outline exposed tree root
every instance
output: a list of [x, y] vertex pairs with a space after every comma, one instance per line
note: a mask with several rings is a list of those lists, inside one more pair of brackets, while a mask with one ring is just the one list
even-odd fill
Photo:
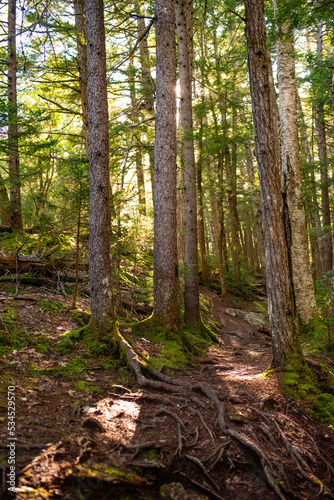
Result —
[[[266, 454], [261, 447], [244, 435], [229, 427], [225, 419], [224, 405], [220, 400], [218, 391], [206, 383], [196, 383], [194, 384], [184, 380], [179, 380], [158, 371], [150, 367], [145, 367], [144, 364], [136, 353], [126, 341], [120, 335], [120, 342], [125, 352], [131, 368], [135, 375], [140, 386], [149, 387], [165, 390], [169, 392], [178, 392], [186, 395], [185, 390], [192, 391], [200, 391], [215, 403], [218, 412], [217, 421], [220, 428], [223, 432], [236, 440], [259, 457], [261, 465], [268, 483], [282, 500], [286, 500], [278, 483], [278, 479], [273, 469], [271, 462]], [[148, 368], [152, 375], [156, 376], [159, 380], [152, 380], [145, 377], [142, 372], [142, 367]]]

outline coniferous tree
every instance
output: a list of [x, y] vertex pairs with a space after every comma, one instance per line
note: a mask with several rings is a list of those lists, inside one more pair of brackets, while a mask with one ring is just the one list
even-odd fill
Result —
[[176, 63], [175, 36], [175, 21], [174, 2], [170, 0], [155, 0], [156, 32], [156, 106], [154, 158], [155, 162], [154, 189], [154, 317], [157, 324], [169, 328], [177, 327], [180, 320], [178, 298], [178, 279], [176, 217]]
[[8, 68], [8, 155], [10, 187], [11, 219], [11, 229], [14, 231], [23, 229], [22, 217], [21, 194], [21, 183], [19, 158], [17, 100], [17, 67], [16, 44], [16, 0], [8, 0], [8, 60], [7, 64]]
[[110, 246], [110, 217], [109, 144], [108, 109], [106, 67], [106, 55], [103, 0], [86, 0], [87, 71], [88, 118], [89, 140], [89, 174], [90, 196], [89, 219], [89, 262], [91, 313], [91, 323], [97, 334], [101, 336], [105, 335], [105, 330], [109, 331], [114, 317], [111, 283]]
[[269, 318], [271, 329], [273, 356], [273, 366], [283, 367], [291, 356], [297, 354], [301, 356], [297, 332], [296, 315], [292, 283], [291, 262], [289, 262], [289, 253], [291, 249], [290, 235], [286, 233], [283, 217], [284, 206], [280, 186], [278, 135], [273, 109], [272, 93], [270, 89], [269, 74], [269, 64], [266, 34], [264, 20], [264, 0], [245, 0], [246, 35], [248, 60], [255, 140], [255, 148], [260, 180], [262, 213], [267, 267], [267, 282]]

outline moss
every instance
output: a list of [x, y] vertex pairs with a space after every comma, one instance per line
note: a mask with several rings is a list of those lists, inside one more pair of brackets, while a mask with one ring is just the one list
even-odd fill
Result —
[[41, 336], [38, 336], [37, 340], [34, 346], [37, 353], [46, 353], [51, 351], [51, 348], [53, 344], [50, 338], [47, 337], [43, 335], [39, 335]]
[[30, 336], [21, 324], [16, 309], [11, 307], [7, 307], [0, 315], [0, 356], [5, 355], [14, 350], [18, 351], [24, 347], [30, 345], [32, 340]]
[[66, 307], [63, 303], [59, 302], [55, 302], [42, 300], [42, 301], [37, 302], [37, 306], [39, 307], [46, 312], [53, 314], [57, 313], [58, 312], [62, 309], [66, 308]]
[[182, 324], [178, 330], [164, 328], [156, 325], [153, 314], [151, 317], [143, 321], [136, 323], [130, 325], [132, 329], [133, 334], [150, 340], [163, 346], [158, 357], [148, 357], [148, 363], [155, 368], [159, 370], [164, 369], [168, 371], [178, 370], [189, 364], [193, 356], [201, 354], [213, 341], [217, 341], [217, 336], [206, 326], [202, 323], [200, 331], [188, 325]]
[[118, 363], [116, 361], [112, 360], [107, 360], [103, 365], [104, 370], [113, 371], [118, 367]]
[[70, 313], [71, 317], [77, 324], [81, 326], [87, 326], [91, 318], [91, 314], [85, 311], [71, 310]]
[[83, 391], [88, 393], [93, 392], [101, 392], [101, 388], [98, 386], [92, 384], [85, 381], [80, 380], [80, 381], [75, 382], [74, 387], [75, 385], [75, 389]]
[[312, 319], [308, 325], [303, 327], [302, 336], [302, 344], [304, 349], [311, 354], [316, 354], [321, 353], [327, 351], [329, 346], [328, 329], [328, 320], [322, 319], [324, 318], [316, 318]]
[[282, 378], [283, 388], [292, 398], [305, 401], [308, 405], [310, 414], [316, 419], [329, 424], [334, 425], [334, 396], [326, 392], [326, 387], [329, 391], [334, 389], [332, 379], [331, 381], [327, 365], [319, 366], [317, 370], [313, 369], [306, 362], [302, 362], [299, 357], [292, 357], [286, 366]]
[[81, 358], [73, 358], [64, 366], [55, 366], [42, 369], [33, 364], [29, 365], [29, 375], [32, 377], [37, 377], [46, 375], [56, 377], [62, 377], [69, 380], [75, 380], [76, 376], [87, 370], [87, 362]]
[[135, 485], [149, 484], [147, 483], [149, 482], [132, 472], [123, 472], [116, 468], [112, 468], [98, 464], [95, 464], [89, 467], [84, 467], [79, 465], [75, 466], [74, 471], [75, 476], [84, 478], [88, 476], [89, 477], [93, 477], [106, 482], [117, 483], [127, 483]]
[[326, 393], [321, 393], [317, 398], [311, 409], [311, 413], [315, 418], [320, 420], [330, 425], [334, 426], [334, 395]]
[[96, 326], [90, 321], [88, 324], [77, 330], [71, 330], [66, 332], [60, 336], [61, 340], [57, 344], [57, 349], [62, 352], [71, 352], [74, 348], [76, 341], [83, 341], [91, 355], [111, 354], [118, 359], [119, 357], [119, 348], [117, 340], [118, 328], [117, 322], [112, 322], [108, 328]]

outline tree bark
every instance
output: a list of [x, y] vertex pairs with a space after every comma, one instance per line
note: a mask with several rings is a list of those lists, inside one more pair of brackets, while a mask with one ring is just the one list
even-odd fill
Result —
[[1, 175], [0, 176], [0, 217], [1, 225], [9, 227], [11, 226], [11, 215], [10, 202], [8, 196], [7, 188], [6, 187], [3, 179]]
[[273, 366], [284, 367], [288, 359], [294, 354], [302, 356], [298, 340], [298, 333], [292, 284], [292, 275], [288, 252], [291, 250], [288, 245], [290, 235], [286, 233], [283, 217], [284, 206], [280, 188], [279, 157], [277, 131], [273, 116], [273, 104], [269, 79], [269, 63], [264, 18], [264, 0], [245, 0], [246, 33], [248, 61], [255, 140], [255, 147], [259, 173], [267, 269], [267, 283], [269, 318], [271, 330], [273, 357]]
[[89, 149], [88, 126], [88, 107], [87, 84], [87, 51], [86, 38], [85, 15], [85, 0], [74, 0], [75, 26], [77, 33], [77, 51], [79, 75], [80, 93], [82, 112], [83, 130], [84, 146], [87, 158], [89, 158]]
[[[332, 268], [332, 245], [331, 222], [329, 199], [328, 174], [327, 159], [326, 134], [326, 129], [324, 111], [324, 105], [321, 98], [316, 103], [316, 132], [318, 153], [321, 171], [321, 188], [322, 210], [322, 221], [324, 234], [323, 239], [322, 251], [323, 255], [323, 265], [325, 271], [330, 271]], [[322, 30], [321, 24], [319, 23], [317, 35], [317, 52], [318, 60], [321, 61], [323, 53]]]
[[10, 190], [11, 218], [11, 227], [12, 231], [23, 230], [21, 199], [21, 184], [19, 158], [18, 130], [17, 117], [17, 69], [16, 46], [16, 0], [8, 0], [8, 58], [7, 62], [8, 70], [8, 157], [9, 170]]
[[141, 38], [146, 29], [145, 23], [145, 19], [142, 17], [140, 17], [141, 12], [138, 6], [137, 11], [138, 16], [137, 19], [138, 37], [140, 38], [139, 45], [140, 62], [144, 106], [145, 109], [150, 112], [154, 112], [154, 99], [155, 87], [154, 82], [151, 76], [151, 70], [148, 45], [147, 41], [147, 37]]
[[[135, 161], [137, 181], [138, 192], [139, 210], [140, 215], [146, 216], [146, 207], [145, 184], [145, 177], [143, 164], [142, 160], [141, 145], [140, 137], [141, 139], [141, 133], [142, 132], [138, 131], [139, 138], [135, 137]], [[135, 75], [135, 69], [133, 63], [133, 58], [131, 56], [129, 66], [129, 80], [130, 94], [132, 109], [132, 119], [134, 126], [138, 121], [138, 106], [136, 98]]]
[[[310, 148], [303, 111], [299, 95], [297, 89], [297, 109], [300, 116], [301, 126], [301, 137], [303, 145], [304, 156], [309, 168], [305, 175], [306, 181], [310, 188], [311, 195], [306, 198], [305, 203], [307, 211], [307, 218], [311, 230], [317, 229], [321, 227], [318, 202], [315, 181], [314, 170], [310, 168], [314, 165], [314, 159]], [[323, 273], [322, 258], [318, 234], [314, 234], [311, 232], [310, 236], [310, 241], [312, 260], [312, 271], [313, 279], [317, 280], [321, 278]]]
[[156, 34], [156, 109], [155, 132], [155, 165], [154, 188], [154, 316], [156, 324], [168, 328], [176, 328], [179, 324], [178, 281], [176, 215], [176, 62], [175, 39], [175, 16], [173, 0], [155, 0]]
[[87, 71], [87, 82], [89, 133], [89, 173], [90, 195], [89, 218], [89, 264], [90, 282], [91, 320], [92, 324], [100, 335], [105, 335], [105, 329], [109, 328], [114, 317], [114, 313], [111, 284], [110, 241], [110, 210], [109, 201], [110, 195], [109, 162], [108, 106], [107, 91], [104, 10], [103, 0], [86, 0]]
[[[286, 200], [287, 208], [289, 212], [289, 219], [291, 226], [291, 252], [293, 284], [296, 302], [296, 312], [302, 325], [307, 325], [317, 312], [314, 286], [308, 259], [308, 253], [305, 214], [302, 192], [302, 177], [299, 153], [297, 113], [297, 89], [295, 75], [295, 65], [294, 48], [292, 27], [289, 21], [284, 21], [279, 29], [277, 45], [278, 82], [281, 143], [281, 184], [283, 196]], [[274, 0], [274, 5], [277, 13], [276, 0]]]
[[178, 58], [181, 97], [180, 122], [182, 137], [182, 147], [184, 182], [185, 239], [185, 267], [184, 290], [184, 321], [199, 330], [201, 324], [199, 302], [198, 263], [197, 206], [195, 157], [194, 152], [192, 107], [191, 70], [191, 62], [189, 58], [190, 49], [189, 45], [187, 23], [187, 19], [190, 14], [188, 11], [193, 6], [188, 0], [176, 0], [175, 4], [177, 36]]

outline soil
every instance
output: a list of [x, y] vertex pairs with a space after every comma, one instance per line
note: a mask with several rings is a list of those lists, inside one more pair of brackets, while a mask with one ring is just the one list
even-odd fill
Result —
[[[290, 399], [282, 391], [279, 372], [265, 375], [271, 361], [270, 338], [266, 330], [260, 331], [243, 320], [225, 313], [230, 306], [252, 311], [257, 309], [252, 303], [235, 304], [232, 299], [224, 299], [202, 287], [201, 292], [210, 302], [210, 313], [219, 331], [219, 343], [212, 346], [188, 368], [165, 381], [165, 388], [140, 386], [132, 373], [126, 368], [111, 371], [102, 367], [106, 359], [89, 358], [83, 345], [79, 344], [74, 353], [60, 355], [55, 348], [39, 354], [31, 345], [1, 358], [0, 384], [0, 498], [14, 498], [7, 488], [8, 463], [7, 398], [8, 386], [15, 386], [16, 420], [16, 498], [21, 500], [48, 499], [179, 499], [274, 500], [278, 498], [314, 499], [334, 496], [334, 429], [311, 419], [303, 402]], [[21, 285], [19, 293], [3, 288], [0, 295], [0, 313], [9, 307], [17, 309], [19, 322], [31, 338], [43, 335], [55, 343], [66, 330], [79, 328], [70, 316], [71, 298], [50, 290]], [[36, 370], [68, 365], [72, 358], [80, 356], [86, 360], [89, 368], [70, 377], [41, 373]], [[123, 332], [137, 352], [157, 356], [162, 347], [143, 338], [135, 338], [128, 329]], [[45, 312], [36, 304], [40, 300], [61, 302], [67, 307], [54, 314]], [[217, 414], [218, 406], [224, 409], [225, 428]], [[79, 309], [88, 310], [88, 300], [80, 298]], [[85, 382], [85, 391], [79, 381]]]

